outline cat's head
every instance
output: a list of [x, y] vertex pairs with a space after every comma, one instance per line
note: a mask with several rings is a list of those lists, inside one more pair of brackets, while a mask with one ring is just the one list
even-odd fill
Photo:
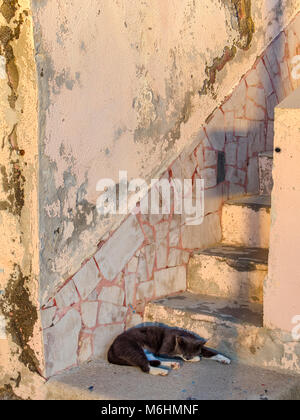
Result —
[[193, 359], [197, 356], [201, 357], [202, 347], [204, 346], [205, 342], [204, 340], [196, 339], [188, 337], [178, 336], [176, 338], [176, 350], [177, 356], [178, 356], [182, 357], [185, 361], [189, 361]]

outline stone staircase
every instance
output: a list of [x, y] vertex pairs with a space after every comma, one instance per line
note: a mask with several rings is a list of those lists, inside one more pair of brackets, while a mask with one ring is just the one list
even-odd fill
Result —
[[161, 323], [188, 329], [208, 339], [208, 345], [231, 357], [233, 361], [232, 366], [225, 366], [208, 360], [195, 364], [186, 364], [178, 371], [173, 371], [166, 377], [141, 376], [140, 370], [129, 367], [111, 365], [105, 360], [93, 360], [55, 376], [46, 383], [47, 399], [55, 400], [156, 400], [299, 400], [300, 390], [299, 377], [288, 372], [273, 372], [269, 368], [277, 369], [286, 353], [288, 357], [294, 353], [294, 348], [279, 342], [277, 334], [263, 327], [263, 286], [268, 267], [268, 250], [270, 223], [270, 195], [272, 184], [271, 167], [272, 157], [264, 155], [259, 156], [261, 180], [260, 187], [261, 194], [257, 196], [249, 196], [227, 202], [223, 207], [223, 241], [212, 248], [196, 252], [189, 261], [188, 270], [188, 289], [185, 293], [149, 303], [145, 310], [144, 321]]
[[[251, 364], [260, 365], [265, 356], [264, 352], [266, 341], [272, 348], [272, 339], [267, 337], [263, 324], [263, 295], [264, 281], [268, 271], [268, 252], [271, 218], [270, 213], [272, 184], [272, 153], [264, 153], [259, 155], [260, 180], [260, 195], [246, 196], [226, 202], [222, 210], [222, 242], [210, 248], [195, 252], [189, 261], [187, 273], [187, 293], [152, 302], [146, 306], [144, 322], [159, 322], [188, 329], [208, 339], [210, 346], [218, 348], [222, 352], [235, 360]], [[277, 352], [275, 348], [269, 350]]]

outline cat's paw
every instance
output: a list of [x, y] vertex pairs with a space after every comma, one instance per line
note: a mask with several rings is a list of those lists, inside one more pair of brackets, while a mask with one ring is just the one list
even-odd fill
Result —
[[180, 362], [172, 362], [171, 364], [171, 368], [175, 370], [176, 370], [180, 369], [181, 365]]
[[222, 364], [229, 365], [231, 364], [231, 360], [228, 358], [220, 354], [217, 355], [211, 358], [211, 360], [214, 360]]
[[149, 374], [157, 376], [167, 376], [169, 372], [167, 369], [158, 368], [154, 367], [150, 367]]
[[190, 359], [183, 358], [184, 361], [192, 363], [199, 362], [201, 361], [201, 357], [200, 356], [196, 356]]
[[176, 370], [180, 369], [181, 365], [180, 362], [174, 361], [163, 361], [162, 363], [161, 361], [161, 366]]

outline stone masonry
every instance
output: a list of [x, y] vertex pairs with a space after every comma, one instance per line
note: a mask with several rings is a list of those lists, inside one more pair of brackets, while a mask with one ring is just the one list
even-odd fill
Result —
[[[300, 85], [291, 75], [293, 69], [292, 62], [293, 57], [300, 54], [300, 15], [278, 36], [258, 59], [253, 67], [242, 79], [232, 94], [210, 117], [206, 125], [199, 130], [197, 144], [190, 154], [180, 156], [163, 176], [171, 182], [173, 178], [205, 179], [205, 218], [203, 224], [196, 226], [188, 226], [183, 216], [175, 215], [173, 202], [171, 215], [152, 215], [130, 214], [120, 228], [110, 234], [108, 239], [100, 245], [96, 254], [83, 264], [81, 270], [64, 284], [41, 310], [44, 333], [46, 368], [47, 377], [92, 358], [105, 357], [107, 349], [113, 339], [124, 329], [142, 323], [145, 305], [150, 301], [186, 290], [186, 269], [191, 253], [196, 249], [207, 247], [221, 241], [221, 209], [224, 202], [240, 195], [259, 193], [259, 181], [258, 153], [273, 151], [274, 107]], [[220, 177], [220, 159], [224, 155], [224, 177]]]

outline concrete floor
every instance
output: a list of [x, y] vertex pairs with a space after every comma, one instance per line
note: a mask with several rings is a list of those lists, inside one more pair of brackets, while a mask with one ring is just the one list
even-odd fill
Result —
[[134, 368], [111, 365], [101, 360], [91, 362], [50, 379], [46, 385], [48, 389], [48, 399], [99, 400], [257, 400], [300, 399], [300, 377], [265, 370], [234, 363], [228, 366], [222, 365], [212, 361], [204, 360], [199, 363], [184, 363], [180, 370], [172, 370], [167, 377], [157, 377], [142, 373], [138, 368]]

